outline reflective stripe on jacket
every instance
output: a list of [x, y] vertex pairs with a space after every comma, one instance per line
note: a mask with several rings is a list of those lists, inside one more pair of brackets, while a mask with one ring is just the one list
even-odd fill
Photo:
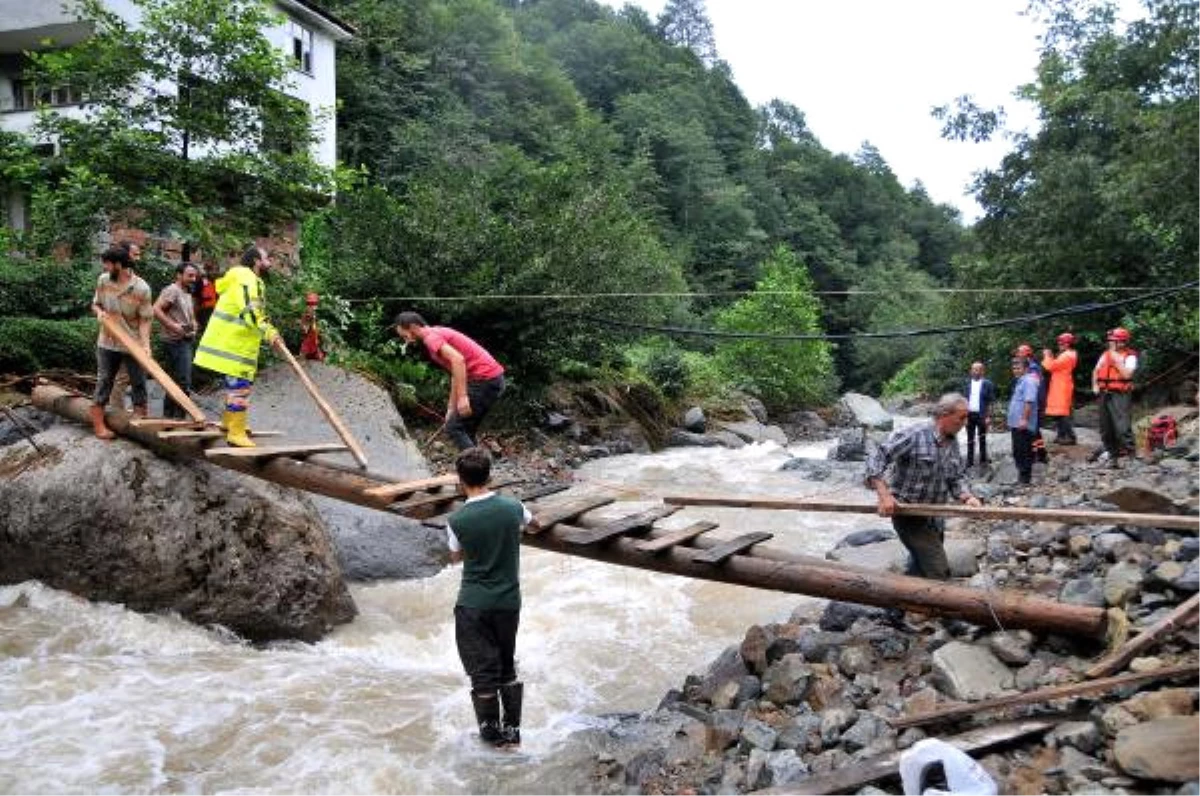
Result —
[[1055, 357], [1043, 357], [1042, 368], [1051, 374], [1045, 410], [1046, 416], [1061, 417], [1071, 416], [1074, 389], [1073, 372], [1077, 363], [1077, 354], [1075, 350], [1069, 349], [1060, 353]]
[[216, 282], [218, 301], [198, 347], [193, 364], [223, 374], [253, 380], [256, 375], [260, 344], [277, 334], [265, 314], [265, 293], [262, 280], [249, 268], [241, 265], [232, 268]]

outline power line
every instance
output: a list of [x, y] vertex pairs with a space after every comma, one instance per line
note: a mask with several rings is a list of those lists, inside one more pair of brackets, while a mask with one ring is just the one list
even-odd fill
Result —
[[929, 294], [1050, 294], [1130, 292], [1145, 290], [1144, 286], [1132, 287], [1074, 287], [1039, 288], [928, 288], [873, 290], [854, 289], [815, 291], [788, 290], [770, 291], [752, 289], [720, 291], [645, 291], [578, 293], [504, 293], [470, 294], [451, 296], [417, 295], [403, 296], [382, 296], [367, 298], [343, 299], [351, 304], [377, 302], [402, 303], [462, 302], [488, 300], [547, 300], [554, 301], [629, 298], [706, 298], [755, 296], [792, 296], [801, 295], [824, 296], [916, 295]]
[[1196, 288], [1200, 280], [1181, 285], [1157, 290], [1138, 296], [1106, 303], [1075, 305], [1055, 310], [974, 324], [879, 332], [827, 333], [789, 335], [748, 332], [735, 332], [651, 325], [600, 317], [571, 314], [564, 316], [586, 323], [666, 334], [731, 339], [746, 339], [781, 342], [863, 339], [906, 338], [966, 332], [981, 329], [1032, 323], [1052, 318], [1103, 311], [1121, 306], [1148, 301], [1168, 295]]

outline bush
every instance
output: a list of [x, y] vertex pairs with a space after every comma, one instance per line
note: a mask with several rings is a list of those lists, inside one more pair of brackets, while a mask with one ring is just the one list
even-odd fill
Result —
[[66, 321], [21, 317], [0, 317], [0, 372], [25, 374], [42, 370], [63, 368], [84, 372], [93, 371], [96, 365], [95, 352], [97, 325], [94, 319], [89, 318]]
[[76, 316], [85, 311], [94, 291], [98, 268], [80, 263], [63, 263], [50, 260], [13, 260], [0, 253], [0, 317], [23, 317], [60, 318]]

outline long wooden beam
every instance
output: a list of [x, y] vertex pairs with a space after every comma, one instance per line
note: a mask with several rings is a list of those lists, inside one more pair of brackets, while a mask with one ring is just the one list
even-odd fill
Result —
[[[898, 504], [897, 514], [916, 516], [949, 517], [1042, 521], [1082, 525], [1119, 525], [1191, 531], [1200, 531], [1200, 516], [1189, 516], [1137, 513], [983, 506], [977, 507], [954, 504]], [[661, 499], [669, 505], [692, 506], [717, 506], [742, 508], [868, 514], [877, 514], [877, 505], [846, 502], [743, 497], [727, 495], [668, 495]]]
[[157, 380], [166, 393], [196, 422], [201, 423], [206, 421], [206, 415], [165, 371], [157, 363], [148, 351], [142, 347], [141, 341], [133, 338], [124, 330], [117, 318], [107, 315], [101, 316], [101, 322], [107, 332], [117, 339], [127, 350], [130, 355], [146, 370], [148, 375]]

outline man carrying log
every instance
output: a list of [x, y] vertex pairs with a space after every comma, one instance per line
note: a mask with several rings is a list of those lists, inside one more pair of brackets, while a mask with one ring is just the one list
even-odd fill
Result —
[[[896, 515], [897, 503], [943, 503], [952, 497], [967, 505], [980, 506], [981, 502], [967, 489], [956, 437], [967, 421], [969, 401], [960, 393], [947, 393], [939, 399], [931, 422], [912, 426], [893, 432], [886, 441], [872, 451], [866, 462], [866, 485], [877, 493], [879, 515], [889, 517], [901, 542], [910, 553], [909, 574], [930, 579], [947, 580], [950, 574], [948, 560], [943, 546], [944, 524], [943, 518]], [[891, 478], [885, 481], [885, 472], [891, 467]]]
[[537, 531], [536, 521], [519, 500], [492, 492], [487, 486], [492, 462], [488, 450], [475, 446], [460, 453], [455, 463], [460, 486], [467, 499], [462, 507], [448, 518], [448, 544], [452, 563], [463, 563], [462, 582], [454, 611], [456, 645], [464, 668], [472, 683], [471, 697], [482, 741], [493, 746], [519, 746], [524, 683], [517, 681], [514, 656], [521, 604], [519, 569], [522, 528]]
[[[129, 252], [120, 246], [107, 249], [101, 256], [104, 271], [98, 279], [92, 305], [93, 313], [101, 322], [106, 315], [115, 318], [132, 339], [136, 339], [146, 351], [150, 350], [150, 332], [153, 315], [151, 290], [147, 283], [131, 271]], [[106, 441], [115, 436], [105, 423], [104, 411], [112, 393], [117, 372], [123, 363], [127, 370], [132, 388], [133, 414], [138, 417], [146, 417], [148, 397], [145, 372], [125, 346], [111, 335], [101, 323], [97, 345], [97, 383], [90, 415], [95, 436]]]

